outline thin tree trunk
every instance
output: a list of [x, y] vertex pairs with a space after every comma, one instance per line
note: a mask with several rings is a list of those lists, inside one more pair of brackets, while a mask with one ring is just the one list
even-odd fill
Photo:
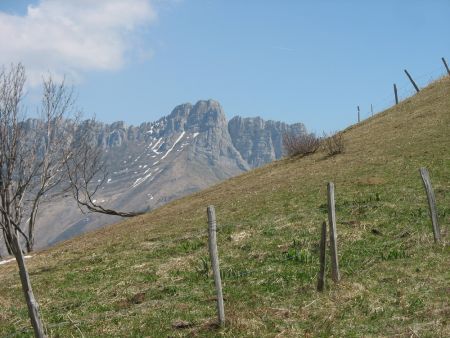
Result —
[[28, 224], [29, 225], [28, 230], [28, 237], [26, 240], [26, 245], [27, 253], [29, 253], [33, 250], [34, 244], [34, 228], [36, 211], [35, 210], [33, 206], [33, 211], [30, 216], [30, 220]]
[[8, 255], [13, 255], [13, 251], [11, 247], [10, 242], [8, 239], [8, 236], [5, 230], [3, 230], [3, 232], [4, 240]]
[[43, 324], [40, 317], [39, 310], [39, 306], [34, 296], [32, 289], [31, 283], [21, 248], [17, 233], [12, 234], [13, 239], [14, 255], [16, 259], [19, 269], [19, 273], [21, 281], [23, 291], [26, 301], [28, 307], [28, 311], [31, 322], [34, 332], [36, 338], [45, 338], [46, 336], [44, 331]]
[[34, 246], [34, 227], [36, 219], [38, 209], [39, 205], [39, 200], [42, 195], [40, 191], [34, 200], [32, 210], [28, 224], [28, 238], [26, 238], [26, 242], [27, 250], [28, 253], [32, 251]]

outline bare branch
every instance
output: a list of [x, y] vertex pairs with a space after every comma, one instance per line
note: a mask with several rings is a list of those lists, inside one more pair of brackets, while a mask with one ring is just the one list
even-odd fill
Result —
[[94, 137], [93, 129], [95, 125], [95, 120], [87, 120], [78, 130], [78, 134], [73, 145], [71, 153], [67, 155], [65, 164], [67, 176], [71, 187], [73, 196], [77, 202], [79, 208], [83, 211], [93, 212], [123, 217], [134, 217], [142, 214], [145, 212], [131, 211], [133, 212], [124, 211], [120, 211], [104, 207], [96, 202], [95, 195], [98, 191], [105, 183], [108, 175], [103, 158], [103, 153]]

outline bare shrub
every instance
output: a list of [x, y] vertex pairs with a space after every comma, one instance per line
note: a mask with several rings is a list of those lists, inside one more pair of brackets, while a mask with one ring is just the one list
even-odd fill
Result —
[[283, 147], [286, 154], [290, 157], [298, 155], [305, 156], [314, 153], [319, 149], [320, 145], [320, 138], [313, 133], [309, 134], [302, 134], [284, 133], [283, 136]]
[[333, 156], [344, 152], [345, 148], [344, 138], [343, 137], [343, 133], [341, 132], [334, 132], [333, 134], [329, 135], [324, 134], [323, 141], [324, 146], [328, 156]]

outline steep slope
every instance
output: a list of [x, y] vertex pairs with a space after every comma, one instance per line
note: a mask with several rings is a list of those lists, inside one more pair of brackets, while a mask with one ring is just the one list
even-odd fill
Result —
[[[244, 140], [250, 143], [261, 144], [258, 138], [260, 126], [249, 126], [237, 131], [235, 127], [231, 136], [224, 111], [218, 102], [211, 100], [189, 104], [179, 105], [168, 115], [153, 123], [143, 123], [139, 127], [127, 126], [122, 121], [108, 125], [98, 123], [95, 127], [96, 138], [105, 151], [109, 174], [106, 185], [99, 191], [95, 198], [98, 203], [117, 210], [151, 210], [172, 200], [203, 189], [223, 180], [244, 172], [251, 168], [268, 163], [282, 156], [281, 134], [289, 130], [303, 132], [305, 128], [302, 124], [290, 125], [267, 121], [269, 142], [251, 150], [252, 158], [242, 156], [242, 148], [234, 146]], [[57, 201], [50, 201], [42, 208], [38, 222], [40, 227], [36, 237], [37, 248], [42, 248], [81, 233], [120, 220], [109, 216], [94, 214], [82, 215], [70, 196]], [[260, 125], [266, 123], [259, 118]]]
[[[329, 158], [323, 151], [304, 158], [285, 159], [248, 172], [205, 190], [175, 201], [140, 217], [81, 236], [39, 253], [28, 261], [38, 300], [52, 335], [69, 336], [81, 332], [86, 336], [249, 336], [260, 337], [337, 336], [449, 336], [449, 263], [448, 229], [450, 210], [450, 78], [446, 77], [392, 108], [344, 131], [345, 153]], [[317, 251], [321, 223], [326, 217], [326, 181], [334, 181], [336, 185], [339, 251], [342, 279], [340, 285], [334, 285], [328, 277], [326, 291], [320, 294], [315, 291], [318, 257]], [[0, 265], [0, 335], [13, 335], [30, 332], [14, 262]], [[224, 288], [227, 325], [220, 330], [212, 326], [215, 316], [214, 289], [208, 267], [205, 207], [210, 204], [215, 204], [219, 226], [218, 239]], [[422, 166], [429, 168], [434, 186], [445, 245], [434, 245], [426, 199], [417, 169]], [[174, 325], [182, 319], [187, 325]]]

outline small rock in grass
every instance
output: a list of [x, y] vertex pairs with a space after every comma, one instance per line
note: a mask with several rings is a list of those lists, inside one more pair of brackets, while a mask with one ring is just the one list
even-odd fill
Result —
[[145, 298], [145, 292], [140, 292], [133, 296], [130, 301], [134, 304], [139, 304], [143, 303], [143, 302]]
[[381, 231], [377, 230], [379, 229], [374, 228], [370, 231], [374, 234], [377, 235], [382, 235]]
[[172, 323], [172, 327], [176, 329], [181, 329], [188, 328], [193, 326], [193, 324], [187, 321], [181, 320], [177, 320]]

